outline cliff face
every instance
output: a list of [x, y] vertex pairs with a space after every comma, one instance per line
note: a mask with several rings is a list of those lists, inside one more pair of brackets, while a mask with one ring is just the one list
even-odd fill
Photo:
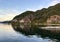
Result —
[[17, 22], [31, 22], [34, 18], [34, 12], [32, 11], [27, 11], [23, 13], [14, 17], [12, 21]]
[[49, 24], [53, 23], [51, 24], [55, 24], [59, 23], [60, 25], [60, 16], [58, 15], [52, 15], [54, 16], [49, 16], [51, 17], [47, 19], [47, 23]]
[[21, 22], [21, 21], [25, 22], [29, 22], [38, 23], [46, 23], [48, 19], [52, 16], [54, 17], [54, 15], [56, 15], [60, 16], [60, 3], [56, 4], [55, 6], [51, 6], [47, 8], [44, 8], [40, 10], [34, 11], [36, 12], [31, 11], [27, 11], [21, 14], [14, 17], [13, 20], [13, 21], [17, 22]]

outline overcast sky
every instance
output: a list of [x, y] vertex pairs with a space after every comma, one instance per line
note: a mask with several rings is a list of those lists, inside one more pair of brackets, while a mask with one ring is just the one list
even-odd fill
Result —
[[37, 10], [48, 7], [54, 5], [58, 3], [60, 3], [60, 0], [0, 0], [0, 21], [10, 20], [15, 16], [25, 11], [30, 10], [34, 11]]

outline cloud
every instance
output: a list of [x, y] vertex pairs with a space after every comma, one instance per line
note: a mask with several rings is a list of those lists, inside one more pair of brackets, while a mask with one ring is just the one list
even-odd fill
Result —
[[48, 7], [56, 5], [58, 3], [60, 3], [60, 0], [46, 0], [48, 1], [44, 4], [46, 5], [39, 5], [43, 7], [41, 8], [48, 8]]
[[12, 20], [14, 16], [15, 15], [10, 14], [9, 15], [5, 15], [1, 17], [0, 16], [0, 21]]
[[[21, 11], [17, 9], [4, 9], [6, 10], [2, 9], [2, 11], [0, 8], [0, 21], [10, 20], [14, 18], [13, 17], [17, 15], [22, 12], [23, 11]], [[25, 10], [31, 10], [35, 11], [35, 10], [44, 8], [45, 7], [46, 8], [50, 6], [52, 6], [58, 3], [60, 3], [60, 0], [46, 0], [48, 1], [48, 5], [47, 6], [47, 2], [45, 6], [43, 5], [42, 4], [37, 7], [33, 8], [34, 9], [28, 8]], [[0, 0], [1, 1], [3, 0]], [[49, 3], [49, 1], [50, 1], [50, 2]]]
[[0, 21], [10, 20], [14, 19], [12, 18], [14, 17], [20, 13], [18, 10], [0, 10]]
[[60, 3], [60, 0], [51, 0], [50, 4], [47, 6], [52, 6], [58, 3]]
[[[48, 8], [48, 7], [56, 5], [58, 3], [60, 3], [60, 0], [47, 0], [42, 4], [40, 4], [37, 8], [37, 9]], [[36, 10], [36, 9], [35, 8], [35, 10]]]

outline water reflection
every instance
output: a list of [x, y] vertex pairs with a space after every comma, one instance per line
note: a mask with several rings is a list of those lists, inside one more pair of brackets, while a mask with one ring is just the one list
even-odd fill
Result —
[[40, 28], [36, 26], [32, 26], [32, 27], [28, 25], [21, 25], [19, 24], [15, 25], [17, 24], [12, 24], [12, 26], [14, 30], [23, 34], [27, 36], [34, 35], [38, 36], [36, 37], [42, 37], [40, 38], [46, 39], [47, 38], [52, 40], [56, 42], [60, 42], [60, 31], [50, 30], [45, 30]]
[[[44, 39], [36, 36], [37, 35], [30, 36], [29, 34], [29, 37], [21, 34], [23, 32], [19, 33], [18, 33], [15, 31], [14, 30], [11, 26], [12, 25], [4, 24], [0, 24], [0, 42], [48, 42], [52, 40], [48, 39]], [[15, 25], [14, 27], [16, 28]], [[23, 29], [23, 28], [22, 27], [22, 29]]]

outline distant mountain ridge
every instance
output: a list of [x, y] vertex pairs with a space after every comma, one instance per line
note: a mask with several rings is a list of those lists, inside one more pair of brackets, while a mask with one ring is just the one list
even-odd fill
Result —
[[11, 23], [11, 21], [3, 21], [1, 22], [0, 23]]

